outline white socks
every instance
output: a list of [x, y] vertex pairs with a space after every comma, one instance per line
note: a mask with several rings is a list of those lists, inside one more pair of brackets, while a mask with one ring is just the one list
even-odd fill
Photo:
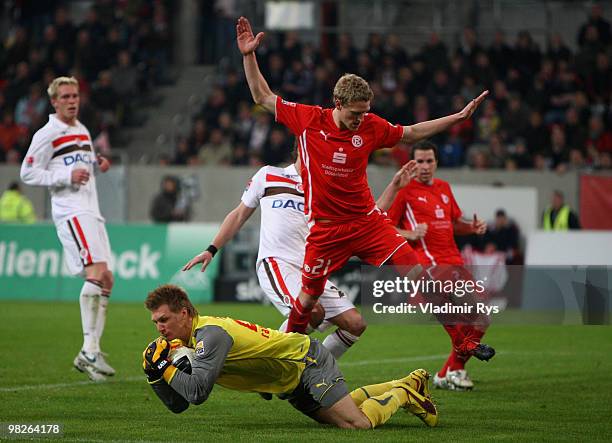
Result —
[[[79, 298], [83, 333], [84, 340], [83, 345], [83, 350], [88, 353], [95, 353], [100, 351], [99, 341], [99, 337], [97, 329], [99, 299], [101, 298], [102, 290], [101, 284], [92, 280], [86, 280], [83, 285]], [[103, 310], [104, 319], [106, 314], [106, 303]], [[109, 297], [104, 297], [107, 304]], [[104, 325], [101, 326], [103, 330]]]
[[359, 337], [339, 328], [332, 333], [326, 337], [322, 343], [324, 347], [328, 349], [335, 359], [339, 359], [354, 343], [358, 341]]
[[100, 352], [100, 341], [104, 330], [106, 318], [107, 308], [109, 300], [109, 295], [107, 291], [103, 290], [101, 294], [98, 297], [98, 307], [95, 326], [95, 333], [97, 345], [97, 351]]
[[[287, 318], [281, 325], [278, 329], [279, 331], [283, 332], [287, 332], [287, 328], [288, 320]], [[314, 330], [310, 325], [308, 325], [306, 331], [306, 335], [307, 335], [311, 334]]]
[[[338, 360], [353, 344], [359, 340], [359, 337], [339, 328], [330, 334], [323, 340], [322, 345]], [[286, 327], [289, 320], [285, 320], [278, 329], [282, 332], [286, 332]], [[306, 334], [310, 334], [313, 330], [309, 324]]]

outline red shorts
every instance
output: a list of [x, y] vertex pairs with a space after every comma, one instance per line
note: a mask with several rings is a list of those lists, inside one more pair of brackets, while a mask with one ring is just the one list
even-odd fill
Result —
[[410, 248], [407, 242], [390, 223], [388, 219], [377, 210], [371, 214], [345, 223], [315, 223], [311, 228], [306, 240], [304, 263], [302, 269], [302, 283], [304, 287], [312, 284], [314, 280], [326, 280], [328, 275], [343, 267], [352, 256], [356, 256], [370, 265], [381, 266], [398, 250], [402, 247]]

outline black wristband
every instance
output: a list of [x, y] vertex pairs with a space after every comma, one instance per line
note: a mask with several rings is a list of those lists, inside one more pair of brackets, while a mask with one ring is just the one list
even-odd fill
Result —
[[216, 247], [212, 244], [211, 244], [206, 248], [206, 252], [207, 251], [214, 257], [217, 252], [218, 252], [218, 248]]

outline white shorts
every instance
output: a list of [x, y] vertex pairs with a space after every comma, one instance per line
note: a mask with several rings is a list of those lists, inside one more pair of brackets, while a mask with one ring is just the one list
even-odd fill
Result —
[[84, 214], [75, 216], [56, 224], [57, 233], [64, 250], [64, 255], [67, 266], [71, 274], [76, 275], [84, 275], [84, 270], [86, 266], [94, 263], [105, 262], [110, 270], [111, 264], [111, 254], [110, 245], [104, 222], [95, 217]]
[[[268, 298], [280, 312], [283, 316], [288, 317], [294, 301], [298, 296], [302, 285], [301, 267], [286, 262], [280, 259], [271, 257], [268, 257], [262, 260], [257, 270], [258, 279], [261, 287]], [[327, 280], [323, 294], [319, 297], [319, 301], [325, 312], [325, 320], [335, 317], [350, 309], [355, 307], [345, 294], [342, 293], [333, 283]]]

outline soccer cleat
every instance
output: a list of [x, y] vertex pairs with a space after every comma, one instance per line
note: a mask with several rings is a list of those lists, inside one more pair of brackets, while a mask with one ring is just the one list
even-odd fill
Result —
[[407, 383], [409, 386], [420, 394], [428, 398], [431, 398], [431, 395], [429, 387], [429, 382], [430, 374], [426, 370], [422, 369], [416, 369], [407, 376], [397, 381]]
[[73, 362], [74, 367], [79, 371], [85, 373], [89, 378], [91, 380], [95, 382], [100, 382], [106, 380], [105, 376], [97, 370], [93, 364], [96, 360], [96, 354], [88, 354], [84, 351], [80, 351], [75, 358]]
[[438, 423], [438, 416], [436, 407], [431, 398], [422, 395], [412, 388], [410, 387], [408, 383], [403, 383], [399, 382], [395, 388], [403, 389], [406, 393], [408, 398], [406, 403], [402, 407], [423, 421], [427, 426], [432, 427], [436, 426]]
[[272, 400], [273, 396], [271, 393], [258, 393], [261, 398], [267, 401], [268, 401]]
[[491, 359], [496, 353], [495, 349], [488, 345], [480, 343], [469, 353], [478, 359], [483, 361], [487, 361]]
[[452, 389], [449, 385], [448, 380], [447, 382], [446, 376], [442, 377], [438, 376], [437, 372], [434, 376], [432, 384], [433, 384], [434, 388], [439, 389], [451, 390]]
[[453, 390], [472, 390], [474, 386], [473, 381], [469, 377], [465, 369], [458, 369], [460, 370], [447, 371], [446, 377], [446, 381], [448, 385], [448, 389]]
[[105, 354], [102, 352], [97, 352], [96, 355], [96, 362], [94, 366], [98, 372], [104, 375], [109, 376], [115, 376], [115, 370], [106, 362], [105, 358]]

